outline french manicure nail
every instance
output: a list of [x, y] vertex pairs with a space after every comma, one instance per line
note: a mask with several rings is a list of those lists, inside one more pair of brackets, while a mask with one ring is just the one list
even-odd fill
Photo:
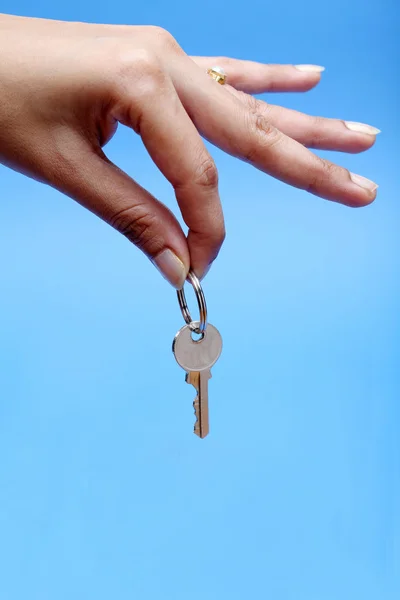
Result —
[[179, 289], [183, 287], [187, 275], [187, 271], [182, 261], [169, 249], [165, 249], [155, 257], [151, 259], [153, 263], [163, 276], [174, 288]]
[[294, 67], [298, 70], [302, 72], [319, 73], [323, 72], [325, 69], [325, 67], [317, 65], [307, 64], [300, 64], [298, 65], [294, 65]]
[[357, 132], [371, 135], [375, 136], [381, 132], [379, 129], [374, 127], [367, 124], [357, 122], [345, 121], [344, 122], [344, 123], [348, 129]]
[[370, 191], [371, 192], [373, 192], [378, 188], [378, 184], [364, 177], [357, 174], [351, 173], [350, 172], [350, 177], [353, 182], [361, 187]]

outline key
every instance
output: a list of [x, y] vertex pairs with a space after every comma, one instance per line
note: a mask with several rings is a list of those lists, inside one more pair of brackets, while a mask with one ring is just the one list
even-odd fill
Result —
[[[177, 362], [186, 372], [186, 382], [194, 386], [197, 392], [197, 395], [193, 403], [196, 419], [193, 432], [201, 438], [207, 437], [209, 430], [208, 397], [208, 382], [211, 377], [211, 367], [217, 362], [222, 350], [222, 339], [218, 330], [209, 323], [203, 335], [199, 340], [194, 340], [192, 336], [192, 331], [189, 325], [186, 325], [177, 333], [173, 342], [173, 351]], [[194, 322], [192, 326], [199, 326], [198, 322]]]

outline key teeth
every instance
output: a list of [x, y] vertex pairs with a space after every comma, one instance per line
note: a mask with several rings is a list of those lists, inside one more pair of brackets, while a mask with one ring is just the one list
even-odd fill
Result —
[[196, 418], [194, 425], [194, 433], [200, 437], [201, 437], [199, 415], [199, 397], [198, 394], [193, 402], [194, 414]]
[[198, 376], [196, 373], [192, 372], [187, 372], [185, 376], [185, 380], [187, 384], [191, 384], [192, 385], [197, 389], [198, 383]]

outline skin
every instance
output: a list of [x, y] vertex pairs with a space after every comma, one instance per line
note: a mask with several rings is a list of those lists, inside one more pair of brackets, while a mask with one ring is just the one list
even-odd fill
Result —
[[[314, 117], [257, 100], [249, 94], [273, 91], [306, 91], [319, 84], [321, 72], [301, 70], [292, 65], [268, 65], [219, 57], [189, 57], [170, 34], [162, 28], [147, 26], [121, 26], [66, 22], [0, 15], [0, 161], [7, 166], [60, 190], [112, 225], [145, 253], [175, 288], [182, 287], [190, 266], [202, 278], [218, 254], [225, 235], [224, 220], [219, 196], [217, 169], [203, 142], [203, 137], [230, 154], [287, 183], [329, 200], [353, 207], [366, 206], [375, 199], [377, 186], [369, 180], [352, 175], [345, 169], [315, 155], [309, 148], [332, 150], [354, 153], [366, 150], [374, 144], [377, 130], [353, 131], [345, 121]], [[172, 212], [108, 159], [102, 149], [115, 133], [119, 122], [139, 133], [153, 161], [171, 184], [188, 231], [186, 237]], [[206, 73], [207, 68], [218, 64], [226, 71], [228, 84], [221, 86]]]

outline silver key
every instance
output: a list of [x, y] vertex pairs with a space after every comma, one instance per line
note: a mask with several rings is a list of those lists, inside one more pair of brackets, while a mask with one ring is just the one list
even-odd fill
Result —
[[[221, 353], [222, 349], [222, 339], [218, 330], [209, 323], [203, 337], [197, 341], [192, 338], [192, 331], [189, 325], [186, 325], [177, 333], [173, 342], [173, 352], [178, 363], [186, 372], [186, 382], [194, 386], [197, 392], [197, 395], [193, 403], [196, 419], [193, 432], [201, 438], [206, 437], [209, 432], [208, 403], [208, 381], [211, 377], [211, 367], [215, 364]], [[195, 321], [192, 325], [196, 327], [200, 324]]]

